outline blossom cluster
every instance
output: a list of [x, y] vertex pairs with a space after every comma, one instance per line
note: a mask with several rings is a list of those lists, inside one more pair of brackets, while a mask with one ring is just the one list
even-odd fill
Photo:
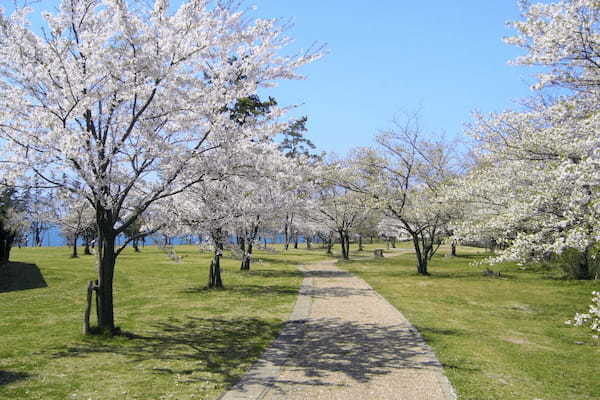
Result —
[[584, 326], [589, 325], [593, 333], [592, 337], [598, 341], [600, 338], [600, 292], [595, 291], [591, 293], [593, 294], [592, 302], [587, 313], [576, 313], [573, 319], [566, 321], [566, 324], [581, 327], [579, 326]]

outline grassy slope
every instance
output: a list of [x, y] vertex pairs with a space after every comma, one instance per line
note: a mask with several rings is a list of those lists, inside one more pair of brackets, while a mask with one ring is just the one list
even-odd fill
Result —
[[375, 260], [360, 260], [341, 265], [366, 280], [380, 293], [405, 314], [424, 336], [446, 368], [446, 373], [462, 399], [479, 400], [496, 399], [583, 400], [600, 399], [600, 346], [594, 346], [588, 330], [574, 328], [564, 325], [564, 321], [571, 318], [576, 311], [585, 311], [590, 302], [592, 290], [600, 290], [600, 282], [582, 282], [552, 279], [542, 273], [520, 268], [515, 265], [504, 265], [493, 268], [502, 272], [502, 279], [484, 277], [481, 271], [486, 267], [474, 267], [471, 262], [480, 258], [472, 250], [458, 249], [465, 256], [456, 258], [435, 257], [430, 267], [431, 277], [416, 276], [414, 255], [406, 254], [391, 258]]
[[[293, 251], [287, 256], [258, 253], [263, 262], [257, 262], [250, 273], [238, 272], [239, 262], [231, 259], [223, 259], [225, 291], [202, 290], [207, 278], [208, 254], [202, 255], [193, 247], [177, 247], [178, 254], [184, 256], [182, 263], [176, 265], [155, 247], [146, 247], [141, 254], [126, 252], [119, 258], [115, 282], [116, 322], [121, 328], [138, 336], [134, 339], [119, 338], [105, 339], [84, 337], [81, 332], [86, 282], [94, 277], [93, 256], [69, 259], [69, 248], [14, 249], [12, 260], [37, 265], [48, 287], [0, 293], [0, 398], [5, 399], [198, 399], [213, 398], [238, 379], [277, 334], [293, 305], [302, 276], [296, 269], [297, 264], [321, 258], [322, 252]], [[32, 265], [25, 267], [34, 272], [38, 270]]]

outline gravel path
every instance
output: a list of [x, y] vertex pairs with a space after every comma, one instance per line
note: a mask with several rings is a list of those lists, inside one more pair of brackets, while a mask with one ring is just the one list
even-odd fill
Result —
[[456, 398], [453, 389], [442, 372], [442, 367], [418, 333], [400, 312], [379, 295], [364, 281], [336, 267], [331, 260], [304, 267], [305, 277], [294, 311], [280, 336], [264, 354], [261, 359], [252, 369], [233, 389], [221, 396], [220, 400], [261, 399], [339, 399], [344, 400], [363, 399], [448, 400]]

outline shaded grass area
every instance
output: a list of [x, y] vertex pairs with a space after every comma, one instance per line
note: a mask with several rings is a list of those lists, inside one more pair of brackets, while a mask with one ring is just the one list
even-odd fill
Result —
[[444, 248], [430, 265], [431, 276], [425, 277], [416, 274], [414, 254], [403, 254], [391, 258], [352, 261], [339, 265], [364, 279], [389, 301], [406, 315], [432, 347], [445, 368], [445, 372], [458, 392], [460, 399], [479, 400], [503, 399], [591, 400], [600, 398], [600, 348], [591, 338], [589, 330], [573, 328], [565, 325], [564, 321], [572, 318], [576, 311], [585, 311], [590, 302], [592, 290], [600, 290], [600, 281], [571, 281], [557, 278], [552, 273], [512, 264], [506, 264], [492, 267], [501, 277], [485, 277], [482, 272], [487, 265], [476, 266], [472, 263], [484, 257], [474, 249], [459, 248], [459, 258], [444, 258]]
[[0, 293], [5, 292], [33, 289], [47, 287], [47, 285], [37, 265], [19, 262], [10, 262], [4, 265], [0, 265]]
[[[94, 258], [90, 256], [74, 259], [69, 259], [70, 249], [64, 248], [13, 249], [13, 259], [29, 267], [17, 272], [20, 277], [34, 271], [40, 284], [0, 293], [0, 399], [211, 399], [238, 380], [277, 335], [293, 306], [303, 275], [296, 270], [299, 264], [325, 258], [321, 253], [293, 249], [287, 255], [257, 252], [255, 264], [250, 272], [239, 272], [239, 260], [222, 259], [225, 289], [213, 291], [204, 289], [208, 277], [209, 253], [200, 254], [195, 246], [179, 246], [176, 253], [184, 258], [178, 265], [155, 247], [145, 247], [139, 255], [127, 250], [119, 257], [115, 280], [115, 322], [129, 335], [118, 337], [84, 337], [81, 333], [86, 286], [87, 281], [95, 278]], [[19, 285], [18, 281], [10, 283], [11, 287]]]

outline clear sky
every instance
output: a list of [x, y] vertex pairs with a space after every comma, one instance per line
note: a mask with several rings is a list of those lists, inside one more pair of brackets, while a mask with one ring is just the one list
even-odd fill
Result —
[[423, 125], [430, 131], [443, 132], [450, 136], [460, 135], [473, 110], [500, 111], [514, 106], [514, 101], [531, 95], [532, 71], [522, 67], [509, 66], [507, 62], [522, 51], [503, 43], [501, 38], [514, 34], [506, 22], [520, 18], [516, 0], [434, 0], [426, 1], [378, 0], [374, 1], [340, 0], [255, 0], [259, 14], [272, 17], [293, 18], [294, 26], [290, 33], [298, 47], [305, 48], [315, 41], [325, 42], [330, 52], [326, 57], [302, 69], [309, 79], [300, 82], [284, 83], [275, 92], [275, 97], [282, 103], [304, 103], [298, 112], [309, 117], [309, 136], [321, 149], [343, 153], [353, 146], [370, 144], [375, 133], [390, 126], [390, 120], [401, 110], [412, 111], [420, 108]]
[[[322, 59], [303, 68], [308, 80], [283, 83], [270, 93], [283, 105], [303, 104], [294, 114], [309, 116], [309, 138], [322, 150], [342, 154], [352, 147], [369, 144], [377, 132], [390, 126], [390, 120], [401, 111], [413, 111], [420, 108], [423, 126], [431, 132], [444, 132], [449, 136], [460, 135], [473, 110], [498, 111], [513, 107], [514, 101], [530, 95], [531, 71], [523, 67], [508, 66], [507, 61], [520, 54], [520, 50], [504, 44], [501, 39], [514, 33], [505, 22], [520, 18], [516, 0], [432, 0], [425, 2], [397, 0], [246, 0], [245, 5], [257, 5], [256, 15], [262, 17], [292, 19], [294, 23], [288, 34], [294, 39], [293, 49], [309, 48], [314, 42], [326, 44], [329, 54]], [[57, 0], [42, 0], [37, 8], [52, 9]], [[172, 0], [172, 6], [177, 7], [182, 0]]]

